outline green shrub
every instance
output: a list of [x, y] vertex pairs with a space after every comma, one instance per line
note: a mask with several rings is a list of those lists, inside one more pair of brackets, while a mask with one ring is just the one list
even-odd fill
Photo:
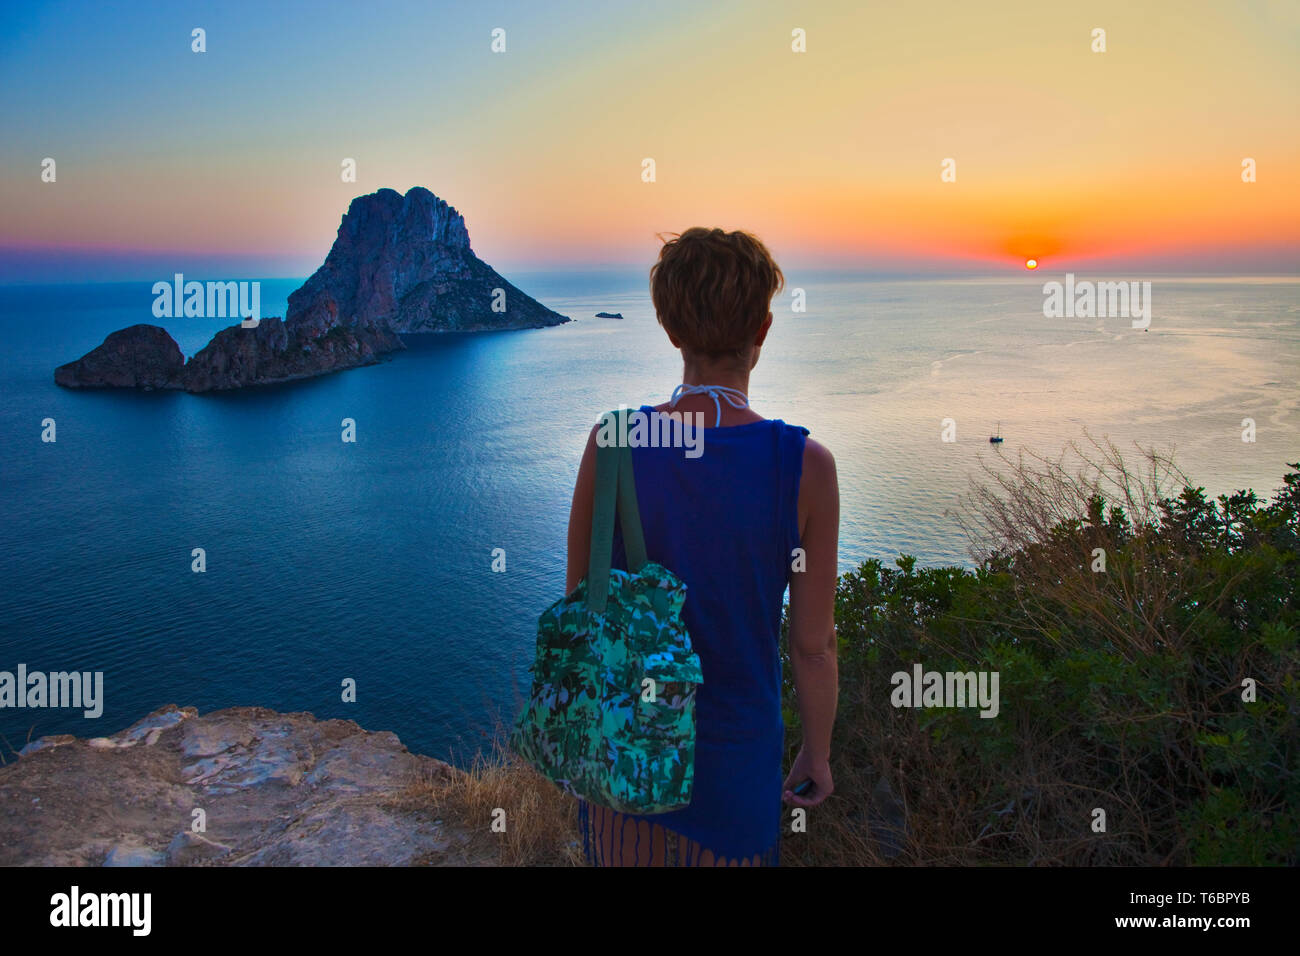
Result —
[[[836, 794], [812, 815], [807, 834], [786, 838], [785, 861], [825, 864], [879, 862], [890, 799], [901, 805], [907, 831], [899, 863], [993, 864], [1294, 864], [1300, 861], [1300, 706], [1296, 669], [1300, 622], [1295, 583], [1300, 562], [1300, 464], [1291, 464], [1281, 492], [1264, 504], [1249, 490], [1211, 500], [1151, 451], [1146, 475], [1131, 472], [1111, 445], [1096, 445], [1102, 459], [1073, 474], [1060, 461], [1023, 460], [971, 494], [966, 520], [977, 554], [973, 567], [920, 568], [906, 555], [889, 567], [874, 559], [839, 578], [836, 605], [841, 690], [833, 747]], [[894, 708], [889, 677], [918, 663], [928, 671], [997, 671], [1001, 709], [995, 718], [980, 718], [977, 708]], [[800, 739], [788, 659], [785, 708], [791, 757]], [[1093, 830], [1094, 809], [1105, 810], [1106, 831]], [[1166, 493], [1171, 480], [1184, 481], [1178, 495]], [[1255, 701], [1247, 701], [1245, 681], [1254, 681]], [[1104, 551], [1105, 571], [1094, 570], [1099, 549]]]

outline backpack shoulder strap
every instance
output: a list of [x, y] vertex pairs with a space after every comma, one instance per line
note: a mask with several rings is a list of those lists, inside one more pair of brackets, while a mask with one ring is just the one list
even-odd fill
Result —
[[635, 487], [630, 446], [626, 442], [626, 408], [604, 414], [597, 436], [596, 474], [590, 550], [587, 577], [587, 603], [590, 611], [603, 614], [607, 603], [612, 556], [615, 513], [616, 506], [630, 571], [636, 573], [647, 561], [643, 531], [640, 520]]

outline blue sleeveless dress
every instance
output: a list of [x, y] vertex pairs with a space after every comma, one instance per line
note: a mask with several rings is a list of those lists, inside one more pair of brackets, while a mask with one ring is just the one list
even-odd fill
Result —
[[[578, 802], [586, 856], [596, 866], [603, 862], [593, 816], [608, 833], [642, 834], [641, 820], [693, 841], [695, 854], [711, 850], [716, 861], [757, 859], [766, 866], [778, 863], [782, 817], [783, 735], [779, 641], [781, 610], [795, 548], [799, 547], [797, 504], [806, 430], [774, 419], [735, 426], [703, 429], [702, 455], [689, 459], [681, 447], [633, 447], [632, 456], [638, 503], [649, 558], [676, 573], [687, 586], [683, 617], [705, 676], [696, 697], [697, 739], [692, 802], [682, 810], [646, 816], [618, 814]], [[616, 528], [612, 566], [627, 570], [621, 535]], [[641, 406], [646, 415], [655, 414], [652, 406]]]

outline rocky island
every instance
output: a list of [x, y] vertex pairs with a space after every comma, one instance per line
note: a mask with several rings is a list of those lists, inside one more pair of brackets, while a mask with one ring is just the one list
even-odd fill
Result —
[[55, 372], [55, 383], [69, 388], [92, 387], [142, 388], [146, 389], [182, 387], [181, 380], [186, 360], [177, 344], [163, 327], [140, 324], [110, 333], [102, 344], [78, 360], [59, 367]]
[[203, 392], [285, 382], [376, 363], [386, 354], [406, 348], [398, 333], [503, 330], [547, 327], [569, 321], [519, 290], [473, 253], [463, 216], [427, 189], [415, 186], [404, 196], [389, 188], [352, 200], [325, 263], [289, 298], [286, 317], [262, 319], [256, 327], [231, 326], [221, 331], [187, 362], [173, 338], [162, 327], [140, 324], [110, 334], [101, 346], [55, 370], [55, 384], [70, 388], [180, 389]]
[[621, 313], [611, 313], [603, 311], [595, 314], [595, 318], [618, 319], [622, 319], [624, 318]]

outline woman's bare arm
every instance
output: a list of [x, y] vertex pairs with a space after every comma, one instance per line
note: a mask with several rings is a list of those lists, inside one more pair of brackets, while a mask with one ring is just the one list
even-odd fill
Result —
[[[789, 616], [791, 662], [803, 732], [803, 745], [785, 784], [787, 802], [800, 806], [815, 806], [834, 790], [829, 768], [831, 736], [837, 706], [838, 684], [834, 604], [838, 567], [839, 494], [835, 462], [829, 450], [809, 438], [805, 445], [799, 500], [800, 537], [806, 563], [805, 570], [791, 575]], [[792, 795], [793, 788], [808, 777], [814, 781], [814, 790], [806, 798]]]
[[596, 436], [600, 426], [594, 426], [590, 434], [581, 461], [573, 495], [568, 531], [567, 550], [566, 594], [572, 593], [587, 572], [590, 556], [592, 519], [594, 507]]

